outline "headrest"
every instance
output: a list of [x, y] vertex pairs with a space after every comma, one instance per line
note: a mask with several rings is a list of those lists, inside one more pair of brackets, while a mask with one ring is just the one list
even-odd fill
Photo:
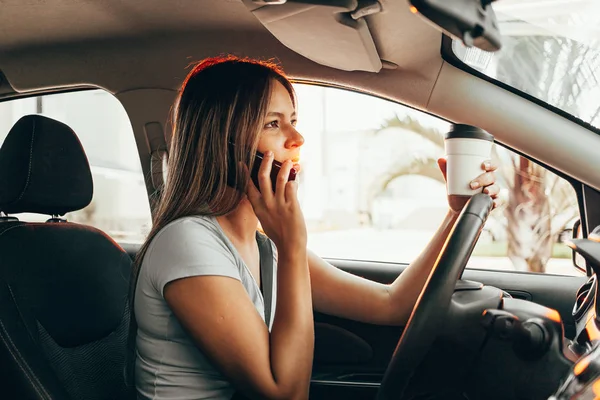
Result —
[[93, 193], [93, 183], [89, 164], [82, 146], [73, 130], [61, 122], [39, 115], [27, 115], [18, 120], [10, 131], [0, 149], [0, 211], [9, 214], [27, 212], [54, 215], [63, 215], [68, 212], [82, 209], [90, 203]]

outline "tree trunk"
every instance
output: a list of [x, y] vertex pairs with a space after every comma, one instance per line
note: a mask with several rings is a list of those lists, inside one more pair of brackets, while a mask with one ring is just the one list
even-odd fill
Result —
[[552, 253], [553, 238], [551, 232], [550, 203], [545, 191], [546, 185], [546, 170], [542, 167], [521, 156], [517, 156], [514, 163], [514, 183], [510, 188], [509, 200], [504, 212], [507, 219], [508, 256], [517, 270], [535, 272], [545, 272], [547, 262]]
[[[553, 241], [550, 204], [546, 192], [546, 170], [538, 165], [521, 156], [516, 156], [513, 162], [514, 168], [514, 178], [509, 186], [509, 196], [508, 203], [504, 211], [507, 221], [508, 255], [517, 271], [545, 272], [547, 262], [551, 256]], [[564, 52], [569, 50], [562, 42], [561, 38], [534, 36], [510, 41], [510, 50], [505, 53], [506, 58], [500, 60], [497, 71], [499, 79], [518, 89], [549, 102], [557, 68]], [[560, 94], [567, 97], [570, 93]]]

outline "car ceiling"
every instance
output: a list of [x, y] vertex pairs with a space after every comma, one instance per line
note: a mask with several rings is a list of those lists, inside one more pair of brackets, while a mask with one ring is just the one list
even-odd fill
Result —
[[[26, 91], [43, 87], [85, 84], [90, 83], [104, 87], [114, 93], [144, 87], [176, 89], [187, 72], [185, 68], [191, 62], [209, 56], [226, 53], [255, 57], [279, 59], [289, 75], [298, 78], [337, 83], [370, 91], [389, 87], [391, 70], [383, 70], [381, 75], [359, 72], [343, 72], [316, 64], [286, 48], [270, 34], [240, 0], [149, 0], [124, 2], [119, 0], [57, 0], [35, 1], [10, 0], [3, 2], [0, 18], [0, 26], [4, 34], [0, 36], [1, 68], [16, 91]], [[367, 18], [381, 58], [399, 66], [395, 73], [409, 72], [417, 76], [411, 85], [415, 95], [412, 103], [425, 104], [442, 62], [439, 53], [441, 34], [427, 24], [410, 13], [405, 1], [383, 1], [384, 12]]]
[[[318, 64], [285, 47], [266, 29], [241, 0], [2, 0], [0, 16], [0, 68], [10, 84], [0, 88], [0, 96], [62, 87], [98, 86], [130, 101], [125, 106], [131, 118], [137, 137], [139, 129], [135, 126], [150, 117], [137, 113], [135, 103], [140, 97], [125, 95], [136, 91], [154, 89], [172, 92], [178, 88], [190, 64], [205, 57], [223, 54], [279, 59], [288, 74], [295, 79], [326, 83], [370, 93], [421, 109], [453, 121], [477, 125], [493, 133], [497, 140], [600, 189], [600, 160], [593, 149], [600, 148], [600, 136], [539, 106], [444, 62], [440, 54], [441, 34], [429, 24], [410, 12], [407, 0], [380, 0], [383, 12], [365, 17], [379, 55], [389, 67], [377, 72], [347, 71]], [[166, 115], [173, 96], [162, 96]], [[143, 165], [149, 155], [140, 154]]]

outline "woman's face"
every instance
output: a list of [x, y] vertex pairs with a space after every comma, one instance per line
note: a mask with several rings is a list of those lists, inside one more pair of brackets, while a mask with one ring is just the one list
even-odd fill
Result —
[[271, 97], [263, 127], [259, 137], [258, 150], [263, 153], [269, 150], [273, 152], [276, 160], [282, 162], [291, 159], [294, 163], [298, 162], [300, 155], [300, 148], [304, 142], [304, 138], [296, 129], [296, 111], [289, 94], [285, 87], [276, 80], [272, 90]]

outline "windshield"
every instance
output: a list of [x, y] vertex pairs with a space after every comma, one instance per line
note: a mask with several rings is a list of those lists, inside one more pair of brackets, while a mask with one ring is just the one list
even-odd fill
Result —
[[503, 46], [499, 52], [490, 53], [474, 48], [465, 48], [460, 41], [453, 41], [453, 51], [460, 60], [490, 77], [509, 85], [579, 118], [596, 127], [600, 127], [600, 0], [503, 0], [493, 3], [503, 38]]

